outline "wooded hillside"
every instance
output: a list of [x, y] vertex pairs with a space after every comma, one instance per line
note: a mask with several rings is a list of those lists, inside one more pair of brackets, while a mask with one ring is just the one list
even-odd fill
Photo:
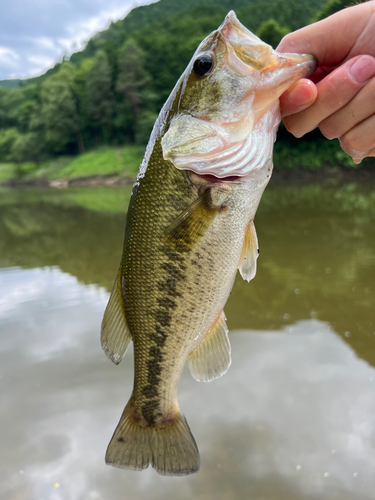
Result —
[[[160, 109], [201, 40], [220, 25], [229, 9], [234, 9], [242, 23], [268, 43], [275, 47], [285, 34], [352, 3], [347, 0], [331, 0], [327, 3], [322, 0], [191, 0], [187, 3], [173, 0], [162, 0], [152, 4], [136, 8], [124, 19], [112, 24], [107, 30], [97, 34], [89, 41], [85, 49], [47, 71], [44, 75], [20, 83], [20, 88], [0, 88], [0, 162], [33, 162], [37, 165], [46, 158], [68, 154], [72, 155], [102, 145], [145, 144]], [[286, 148], [292, 139], [281, 130], [280, 137]], [[314, 141], [318, 136], [314, 135], [307, 141]]]

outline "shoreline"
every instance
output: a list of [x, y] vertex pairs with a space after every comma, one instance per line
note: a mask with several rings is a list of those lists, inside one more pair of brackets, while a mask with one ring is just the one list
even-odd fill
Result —
[[130, 185], [134, 183], [136, 177], [123, 177], [110, 175], [112, 176], [95, 176], [83, 177], [72, 179], [58, 179], [50, 180], [46, 178], [20, 179], [10, 179], [1, 183], [0, 184], [0, 188], [23, 188], [32, 187], [55, 188], [60, 188], [91, 186], [109, 186]]
[[[60, 189], [72, 187], [118, 186], [125, 185], [132, 185], [137, 177], [125, 177], [117, 175], [111, 175], [103, 176], [97, 175], [95, 176], [79, 177], [72, 179], [57, 179], [51, 180], [45, 177], [35, 178], [13, 179], [9, 179], [0, 183], [0, 188], [27, 188], [29, 187], [56, 188]], [[274, 171], [271, 178], [273, 182], [307, 182], [329, 180], [327, 179], [340, 181], [349, 180], [356, 180], [375, 179], [375, 168], [355, 168], [351, 169], [340, 167], [329, 167], [315, 170], [305, 169], [294, 169], [279, 171]]]

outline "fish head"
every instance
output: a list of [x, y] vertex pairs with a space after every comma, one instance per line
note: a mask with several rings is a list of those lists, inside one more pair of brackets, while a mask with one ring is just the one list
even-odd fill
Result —
[[162, 138], [163, 158], [170, 160], [177, 168], [189, 170], [201, 175], [213, 175], [220, 178], [231, 176], [245, 176], [261, 167], [272, 155], [273, 144], [280, 117], [278, 100], [281, 94], [299, 79], [313, 73], [316, 68], [316, 62], [312, 55], [278, 54], [270, 45], [266, 44], [239, 22], [233, 10], [226, 17], [222, 25], [200, 44], [179, 82], [179, 99], [170, 118], [168, 129]]

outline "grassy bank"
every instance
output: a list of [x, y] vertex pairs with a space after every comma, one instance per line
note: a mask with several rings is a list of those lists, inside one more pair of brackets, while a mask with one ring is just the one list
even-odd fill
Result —
[[[116, 182], [121, 183], [135, 178], [144, 153], [144, 147], [134, 146], [106, 147], [84, 153], [74, 157], [64, 156], [46, 161], [40, 164], [30, 162], [21, 164], [5, 163], [0, 164], [0, 185], [39, 184], [57, 186], [65, 186], [69, 184], [99, 184]], [[276, 142], [274, 152], [275, 172], [291, 174], [327, 172], [348, 173], [359, 173], [364, 170], [374, 173], [375, 165], [375, 158], [366, 159], [359, 165], [355, 165], [351, 158], [342, 151], [337, 140], [333, 141], [322, 140], [304, 141], [289, 139], [288, 143], [282, 140]]]
[[96, 177], [106, 177], [117, 176], [121, 178], [134, 178], [137, 172], [144, 153], [144, 148], [136, 146], [125, 146], [120, 148], [107, 147], [84, 153], [78, 156], [72, 157], [65, 156], [49, 160], [39, 164], [30, 162], [18, 164], [12, 163], [4, 163], [0, 164], [0, 184], [6, 184], [12, 181], [18, 182], [31, 183], [45, 182], [50, 183], [56, 181], [69, 181], [81, 179], [88, 179]]

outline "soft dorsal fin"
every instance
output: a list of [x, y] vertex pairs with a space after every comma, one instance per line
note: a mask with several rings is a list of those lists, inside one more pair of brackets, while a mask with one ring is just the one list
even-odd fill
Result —
[[257, 260], [259, 253], [258, 239], [257, 236], [255, 226], [253, 221], [250, 221], [246, 229], [244, 241], [240, 259], [238, 268], [241, 275], [243, 279], [247, 280], [248, 282], [255, 277], [257, 268]]
[[101, 341], [102, 347], [106, 354], [115, 364], [119, 364], [124, 355], [131, 340], [131, 335], [126, 320], [122, 296], [121, 275], [121, 268], [120, 268], [117, 275], [108, 304], [105, 311], [101, 327]]
[[231, 349], [228, 337], [228, 330], [225, 319], [226, 320], [224, 312], [222, 312], [218, 320], [213, 325], [199, 346], [189, 357], [189, 368], [192, 375], [196, 380], [207, 382], [220, 377], [227, 372], [231, 363]]
[[220, 209], [220, 207], [216, 208], [210, 206], [210, 190], [206, 190], [204, 193], [191, 203], [187, 209], [179, 215], [176, 219], [165, 231], [165, 236], [169, 241], [183, 243], [189, 246], [191, 246], [198, 242], [202, 236], [203, 236]]

